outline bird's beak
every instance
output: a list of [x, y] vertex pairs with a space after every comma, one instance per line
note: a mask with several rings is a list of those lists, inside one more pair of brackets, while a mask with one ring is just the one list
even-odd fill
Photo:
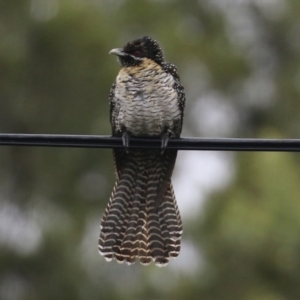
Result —
[[119, 56], [124, 56], [128, 55], [124, 52], [123, 48], [114, 48], [116, 49], [112, 49], [109, 53], [109, 54], [113, 54]]

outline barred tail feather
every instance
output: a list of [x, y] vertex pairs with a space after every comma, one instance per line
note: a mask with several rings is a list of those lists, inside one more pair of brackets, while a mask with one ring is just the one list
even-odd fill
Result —
[[129, 206], [131, 202], [131, 196], [134, 190], [134, 184], [135, 180], [136, 168], [135, 161], [132, 159], [128, 159], [126, 166], [122, 175], [117, 181], [114, 188], [108, 205], [103, 217], [101, 221], [101, 231], [99, 239], [99, 252], [109, 261], [115, 257], [115, 253], [118, 252], [120, 241], [122, 241], [123, 236], [127, 227], [128, 212]]
[[[128, 221], [124, 236], [117, 254], [115, 258], [123, 257], [128, 264], [134, 263], [138, 254], [139, 246], [138, 241], [140, 240], [135, 237], [142, 231], [142, 227], [145, 226], [145, 208], [142, 207], [142, 204], [145, 198], [146, 194], [146, 190], [145, 190], [147, 179], [146, 165], [145, 162], [141, 156], [141, 152], [137, 152], [135, 157], [137, 162], [137, 173], [135, 177], [135, 188], [132, 195], [131, 201], [131, 205], [128, 211], [127, 219]], [[147, 240], [144, 245], [147, 246]], [[140, 237], [141, 240], [144, 237]], [[139, 213], [142, 212], [142, 214]]]
[[166, 249], [170, 257], [176, 258], [180, 251], [180, 241], [182, 233], [182, 223], [180, 215], [174, 194], [172, 183], [170, 182], [164, 199], [161, 204], [158, 212], [163, 231], [162, 232], [164, 239], [165, 239]]
[[[178, 256], [180, 249], [180, 240], [182, 232], [182, 224], [173, 189], [170, 179], [176, 158], [176, 150], [167, 150], [163, 156], [159, 150], [132, 150], [125, 158], [123, 154], [122, 168], [119, 168], [117, 163], [117, 175], [118, 179], [113, 189], [111, 197], [101, 221], [101, 230], [99, 240], [99, 251], [108, 261], [114, 258], [119, 262], [125, 262], [129, 264], [133, 263], [138, 259], [142, 264], [146, 265], [153, 261], [159, 266], [163, 266], [167, 264], [170, 257], [174, 257]], [[119, 158], [115, 155], [116, 162]]]

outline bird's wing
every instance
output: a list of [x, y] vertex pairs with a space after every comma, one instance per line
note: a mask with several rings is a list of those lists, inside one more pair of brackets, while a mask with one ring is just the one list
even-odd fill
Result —
[[[178, 95], [178, 105], [181, 112], [181, 125], [180, 125], [182, 128], [183, 118], [183, 114], [185, 106], [185, 102], [186, 100], [184, 88], [180, 81], [180, 78], [177, 69], [177, 67], [173, 64], [165, 62], [166, 63], [163, 63], [162, 67], [165, 72], [172, 75], [174, 79], [174, 88], [176, 91]], [[181, 129], [180, 127], [180, 131], [181, 133]]]

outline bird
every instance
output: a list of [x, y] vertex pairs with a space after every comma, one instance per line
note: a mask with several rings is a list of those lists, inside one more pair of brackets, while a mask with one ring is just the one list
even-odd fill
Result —
[[[179, 138], [181, 133], [185, 103], [185, 92], [180, 80], [176, 66], [170, 63], [165, 62], [162, 49], [158, 42], [149, 36], [145, 36], [127, 43], [123, 48], [112, 49], [109, 53], [115, 55], [121, 67], [116, 79], [111, 88], [109, 96], [110, 110], [110, 120], [113, 136], [122, 138], [123, 147], [113, 149], [116, 180], [109, 202], [101, 220], [98, 250], [108, 261], [115, 260], [120, 263], [124, 262], [130, 265], [138, 260], [143, 265], [148, 265], [152, 262], [161, 267], [167, 265], [170, 259], [179, 256], [182, 232], [182, 221], [174, 193], [171, 178], [177, 155], [177, 149], [167, 149], [169, 138]], [[161, 141], [161, 149], [130, 149], [130, 137], [158, 137]]]

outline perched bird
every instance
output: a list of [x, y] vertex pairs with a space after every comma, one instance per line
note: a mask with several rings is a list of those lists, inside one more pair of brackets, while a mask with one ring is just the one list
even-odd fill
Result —
[[[122, 138], [124, 148], [113, 150], [116, 178], [116, 182], [109, 202], [101, 221], [99, 243], [99, 251], [108, 261], [115, 259], [120, 262], [134, 263], [138, 258], [141, 264], [147, 265], [153, 260], [156, 265], [163, 266], [167, 264], [170, 257], [177, 257], [180, 250], [180, 241], [182, 233], [182, 224], [171, 181], [172, 174], [178, 150], [171, 150], [166, 148], [170, 137], [179, 137], [182, 129], [183, 115], [185, 100], [185, 93], [175, 66], [164, 61], [163, 52], [157, 41], [147, 36], [128, 43], [124, 47], [111, 50], [110, 54], [116, 55], [121, 66], [119, 73], [111, 89], [109, 98], [110, 104], [110, 118], [113, 136], [118, 136]], [[129, 149], [130, 137], [160, 137], [162, 149]]]

